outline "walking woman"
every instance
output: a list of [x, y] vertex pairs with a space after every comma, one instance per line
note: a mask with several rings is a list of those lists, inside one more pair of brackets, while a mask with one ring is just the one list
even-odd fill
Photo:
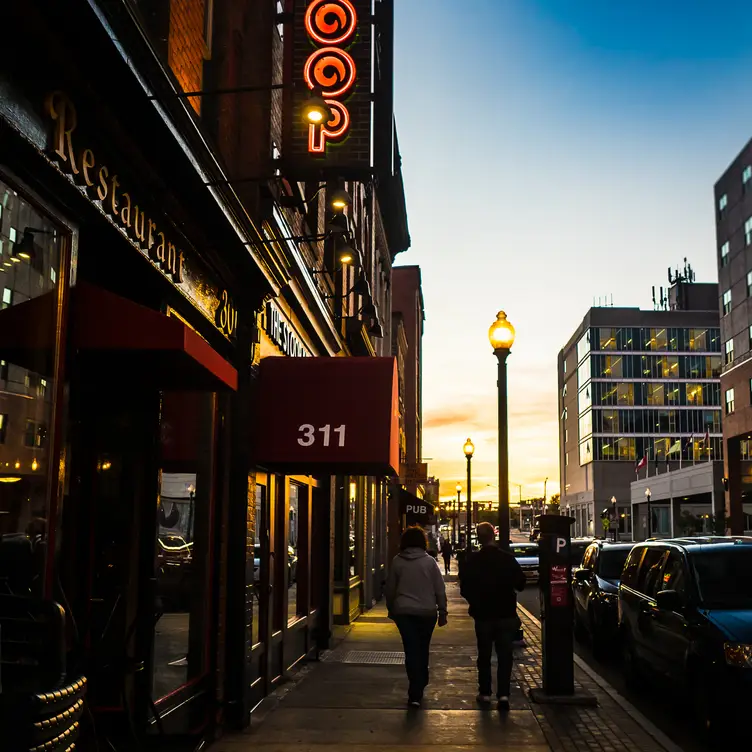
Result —
[[429, 682], [429, 655], [431, 638], [438, 619], [438, 624], [441, 628], [447, 624], [447, 602], [445, 586], [437, 561], [427, 554], [427, 539], [422, 527], [410, 527], [402, 535], [400, 548], [402, 552], [393, 559], [386, 586], [386, 601], [389, 617], [394, 620], [399, 630], [403, 644], [406, 670], [409, 683], [408, 702], [410, 706], [419, 707], [422, 701], [425, 688]]
[[453, 550], [451, 542], [447, 539], [444, 539], [442, 543], [441, 549], [441, 553], [443, 558], [445, 570], [445, 574], [448, 575], [450, 574], [451, 562], [453, 554]]

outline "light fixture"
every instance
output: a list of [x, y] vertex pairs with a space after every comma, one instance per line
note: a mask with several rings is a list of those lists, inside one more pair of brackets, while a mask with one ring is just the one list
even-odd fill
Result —
[[339, 256], [339, 261], [343, 264], [350, 264], [353, 260], [353, 255], [348, 251], [342, 251]]
[[14, 255], [12, 256], [11, 257], [11, 262], [19, 264], [21, 263], [21, 259], [18, 257]]
[[21, 468], [21, 464], [19, 460], [16, 460], [15, 464], [14, 465], [15, 469], [19, 470]]
[[362, 314], [367, 317], [374, 317], [377, 313], [376, 308], [372, 302], [367, 302], [358, 312], [358, 314]]
[[7, 476], [3, 477], [0, 477], [0, 483], [14, 483], [18, 482], [22, 480], [22, 478], [18, 476]]
[[37, 470], [39, 466], [36, 458], [34, 458], [31, 464], [31, 467], [32, 471], [36, 471]]
[[104, 471], [111, 469], [112, 465], [111, 461], [107, 460], [106, 460], [102, 462], [101, 469]]
[[380, 322], [376, 321], [372, 325], [369, 330], [369, 335], [378, 338], [384, 338], [384, 333], [383, 328]]
[[330, 107], [324, 99], [320, 95], [312, 90], [306, 99], [303, 106], [303, 119], [308, 123], [314, 125], [319, 125], [327, 122], [332, 116]]
[[488, 336], [492, 347], [494, 351], [501, 350], [510, 350], [514, 342], [515, 336], [515, 329], [508, 320], [504, 311], [499, 311], [496, 319], [489, 329]]
[[361, 295], [370, 295], [370, 286], [367, 279], [362, 275], [360, 275], [349, 292], [354, 293]]
[[469, 437], [463, 446], [463, 451], [466, 457], [471, 458], [474, 453], [474, 445]]
[[17, 256], [24, 259], [29, 260], [36, 254], [34, 239], [34, 234], [32, 230], [28, 228], [24, 229], [22, 238], [18, 243], [14, 244], [13, 257]]
[[328, 221], [325, 228], [326, 232], [337, 234], [346, 234], [349, 230], [349, 225], [347, 216], [341, 213], [337, 213]]
[[338, 188], [333, 190], [329, 196], [329, 202], [332, 209], [336, 212], [341, 212], [352, 203], [352, 199], [350, 195], [346, 190]]
[[458, 493], [461, 492], [462, 488], [462, 485], [459, 483], [457, 483], [455, 489]]

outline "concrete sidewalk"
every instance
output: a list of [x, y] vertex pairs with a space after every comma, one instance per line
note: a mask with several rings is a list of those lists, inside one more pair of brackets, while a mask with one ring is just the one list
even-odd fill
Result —
[[599, 707], [535, 705], [528, 700], [528, 689], [541, 685], [540, 627], [528, 613], [521, 614], [529, 647], [516, 651], [510, 713], [479, 709], [475, 702], [477, 690], [473, 625], [453, 577], [448, 578], [450, 621], [446, 628], [436, 629], [432, 645], [431, 680], [420, 711], [406, 708], [406, 680], [398, 631], [388, 619], [382, 604], [360, 618], [352, 627], [344, 641], [317, 664], [310, 664], [270, 701], [271, 708], [244, 733], [222, 738], [212, 748], [212, 752], [317, 752], [347, 750], [351, 752], [406, 752], [432, 746], [437, 752], [481, 752], [486, 749], [534, 752], [596, 750], [600, 752], [676, 752], [677, 748], [647, 724], [587, 668], [575, 666], [578, 687], [597, 696]]

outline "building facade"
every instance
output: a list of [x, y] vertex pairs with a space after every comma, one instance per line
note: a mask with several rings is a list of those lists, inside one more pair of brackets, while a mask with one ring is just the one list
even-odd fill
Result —
[[[699, 461], [722, 458], [720, 375], [722, 360], [718, 316], [712, 305], [717, 289], [714, 284], [693, 284], [683, 277], [670, 288], [664, 310], [650, 311], [626, 308], [591, 308], [558, 357], [561, 509], [576, 518], [573, 535], [602, 535], [601, 514], [613, 508], [612, 497], [617, 501], [620, 536], [631, 539], [633, 532], [630, 485], [636, 478]], [[668, 533], [670, 526], [667, 516], [656, 521], [656, 530]]]
[[722, 401], [724, 408], [723, 435], [725, 450], [728, 526], [735, 535], [752, 528], [752, 390], [752, 140], [745, 145], [714, 187], [719, 288], [719, 308], [724, 365], [721, 380]]
[[[0, 53], [0, 235], [2, 302], [0, 318], [0, 572], [0, 636], [4, 658], [19, 649], [17, 666], [39, 666], [3, 673], [0, 707], [4, 735], [32, 732], [4, 724], [10, 701], [57, 688], [70, 701], [63, 719], [84, 741], [183, 739], [192, 747], [227, 728], [247, 726], [253, 710], [303, 659], [328, 646], [334, 621], [349, 621], [379, 598], [386, 575], [387, 479], [384, 463], [287, 468], [266, 461], [260, 373], [268, 359], [378, 362], [391, 354], [392, 263], [410, 244], [391, 101], [392, 1], [348, 4], [348, 57], [360, 67], [348, 96], [332, 94], [326, 122], [317, 130], [300, 119], [306, 103], [297, 99], [306, 59], [317, 54], [315, 2], [203, 0], [119, 0], [115, 2], [12, 0], [5, 9], [15, 37]], [[34, 624], [45, 636], [27, 644], [10, 633], [21, 603]], [[34, 66], [17, 66], [30, 39], [38, 52]], [[336, 113], [350, 107], [350, 132], [335, 128]], [[292, 382], [312, 402], [328, 397]], [[38, 645], [61, 646], [39, 657]]]

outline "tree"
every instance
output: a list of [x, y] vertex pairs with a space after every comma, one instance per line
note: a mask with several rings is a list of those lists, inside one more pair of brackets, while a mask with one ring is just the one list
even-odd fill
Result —
[[558, 493], [551, 496], [548, 502], [548, 513], [551, 514], [556, 515], [560, 514], [560, 494]]

